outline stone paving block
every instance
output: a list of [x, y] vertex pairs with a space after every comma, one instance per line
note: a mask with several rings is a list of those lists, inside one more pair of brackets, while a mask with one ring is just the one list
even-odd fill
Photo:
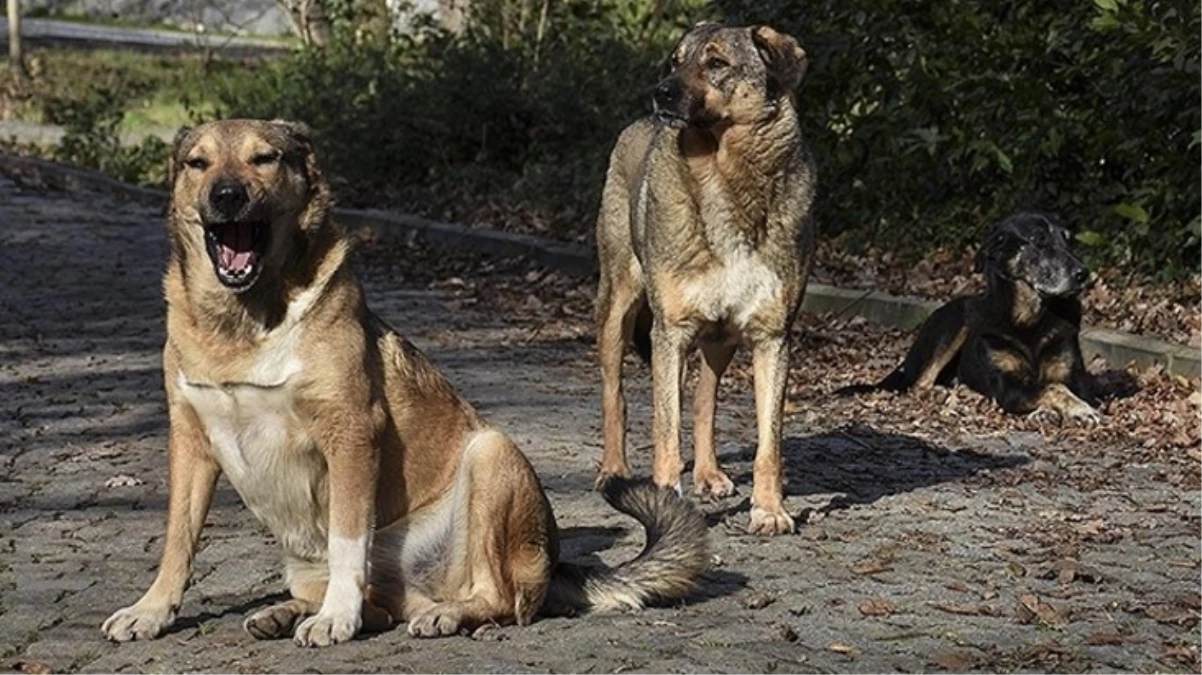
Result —
[[[926, 438], [919, 423], [899, 423], [878, 447], [866, 448], [830, 432], [846, 421], [799, 415], [786, 421], [790, 508], [801, 517], [799, 536], [765, 540], [744, 534], [754, 426], [748, 423], [750, 391], [732, 391], [719, 408], [722, 459], [739, 479], [741, 494], [726, 502], [704, 503], [716, 565], [689, 600], [635, 613], [588, 614], [436, 641], [413, 640], [400, 628], [328, 650], [300, 650], [287, 641], [256, 642], [240, 629], [244, 615], [283, 590], [276, 547], [224, 482], [215, 498], [193, 579], [173, 631], [154, 641], [112, 646], [101, 638], [99, 624], [113, 611], [136, 600], [153, 578], [162, 544], [166, 500], [165, 419], [159, 358], [163, 340], [161, 277], [167, 246], [159, 212], [97, 195], [30, 192], [0, 178], [0, 401], [0, 669], [22, 659], [50, 661], [58, 670], [89, 672], [606, 672], [931, 671], [948, 652], [988, 670], [1192, 670], [1194, 662], [1165, 658], [1168, 647], [1198, 648], [1199, 515], [1197, 493], [1174, 487], [1158, 464], [1126, 465], [1121, 443], [1102, 455], [1085, 455], [1052, 434], [971, 432], [954, 439]], [[456, 386], [520, 443], [544, 481], [564, 535], [564, 554], [614, 564], [636, 554], [643, 544], [634, 522], [610, 510], [591, 488], [599, 444], [598, 382], [591, 346], [577, 341], [539, 342], [484, 308], [461, 308], [448, 293], [400, 287], [379, 270], [363, 271], [371, 306], [425, 349]], [[632, 438], [649, 439], [649, 382], [644, 372], [628, 381]], [[1015, 611], [1029, 593], [1070, 613], [1063, 627], [1019, 622]], [[1036, 471], [1078, 477], [1112, 471], [1115, 487], [1098, 490], [1075, 478], [1050, 488], [1021, 479]], [[1063, 581], [1045, 571], [1067, 557], [1097, 569], [1101, 581]], [[889, 616], [865, 616], [860, 604], [875, 597], [895, 604]], [[648, 471], [650, 451], [631, 452], [636, 471]], [[1118, 646], [1096, 636], [1110, 631], [1124, 636]], [[109, 484], [123, 474], [141, 483]], [[776, 599], [759, 607], [764, 592]]]

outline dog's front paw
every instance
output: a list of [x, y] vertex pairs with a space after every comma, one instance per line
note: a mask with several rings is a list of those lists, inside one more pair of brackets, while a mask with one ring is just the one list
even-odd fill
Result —
[[115, 642], [123, 642], [135, 640], [148, 640], [156, 638], [172, 625], [175, 619], [175, 612], [169, 607], [150, 607], [139, 603], [118, 610], [103, 623], [101, 630], [108, 639]]
[[778, 511], [772, 511], [759, 507], [752, 506], [748, 533], [769, 536], [793, 533], [795, 527], [793, 518], [782, 509]]
[[297, 645], [307, 647], [323, 647], [348, 641], [352, 639], [358, 632], [361, 625], [361, 615], [357, 612], [348, 616], [338, 616], [320, 612], [300, 623], [294, 634], [294, 641]]
[[254, 637], [261, 640], [284, 638], [293, 633], [293, 629], [298, 621], [303, 615], [298, 609], [294, 601], [274, 605], [261, 610], [248, 617], [244, 622], [244, 629]]
[[1061, 416], [1059, 412], [1053, 408], [1045, 406], [1041, 406], [1028, 414], [1028, 418], [1038, 424], [1056, 424], [1060, 422]]
[[408, 625], [408, 632], [415, 637], [430, 638], [449, 636], [458, 633], [461, 626], [462, 614], [452, 603], [440, 603], [410, 619]]
[[1068, 410], [1065, 416], [1070, 420], [1084, 427], [1096, 427], [1101, 423], [1102, 419], [1101, 414], [1090, 405], [1082, 403]]
[[735, 487], [732, 481], [724, 472], [716, 470], [711, 472], [694, 472], [694, 493], [697, 497], [719, 499], [734, 495]]

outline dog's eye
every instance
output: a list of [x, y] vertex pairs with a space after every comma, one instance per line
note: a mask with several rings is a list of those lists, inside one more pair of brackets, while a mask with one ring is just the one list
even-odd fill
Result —
[[251, 163], [256, 166], [264, 166], [275, 163], [281, 157], [279, 152], [272, 151], [257, 154], [252, 157]]
[[185, 165], [190, 168], [195, 170], [204, 171], [210, 166], [210, 162], [206, 159], [202, 157], [194, 157], [196, 158], [191, 158], [185, 161]]
[[729, 67], [730, 63], [723, 59], [715, 57], [708, 60], [705, 65], [708, 70], [715, 71], [721, 70]]

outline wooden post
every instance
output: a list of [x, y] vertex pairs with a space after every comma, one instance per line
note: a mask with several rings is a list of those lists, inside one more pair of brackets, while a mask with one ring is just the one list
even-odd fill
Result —
[[28, 78], [28, 73], [25, 67], [22, 48], [19, 0], [7, 0], [8, 41], [10, 61], [20, 76]]

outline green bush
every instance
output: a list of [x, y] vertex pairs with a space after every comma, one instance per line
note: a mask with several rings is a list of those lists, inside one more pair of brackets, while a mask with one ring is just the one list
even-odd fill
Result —
[[719, 0], [724, 11], [737, 21], [771, 23], [796, 34], [812, 56], [811, 72], [801, 91], [811, 138], [820, 156], [820, 221], [828, 232], [869, 229], [878, 245], [931, 245], [977, 241], [987, 222], [1018, 206], [1034, 206], [1060, 213], [1076, 230], [1093, 261], [1166, 277], [1199, 270], [1199, 96], [1199, 11], [1196, 3], [1131, 0], [1047, 0], [924, 2], [909, 0], [832, 0], [768, 3], [751, 0]]
[[671, 43], [697, 18], [725, 18], [731, 23], [768, 23], [797, 35], [811, 55], [811, 70], [799, 93], [820, 170], [819, 223], [826, 234], [918, 254], [937, 246], [976, 242], [987, 223], [1015, 207], [1030, 206], [1058, 212], [1075, 227], [1093, 262], [1169, 277], [1199, 270], [1199, 28], [1198, 7], [1186, 3], [1137, 0], [960, 0], [938, 3], [909, 0], [711, 0], [648, 3], [637, 0], [476, 0], [466, 31], [457, 37], [430, 29], [410, 39], [362, 28], [352, 11], [367, 0], [346, 0], [339, 9], [333, 46], [303, 52], [247, 78], [229, 78], [221, 96], [230, 114], [294, 117], [311, 123], [331, 171], [374, 195], [399, 185], [426, 191], [417, 199], [497, 204], [536, 216], [555, 235], [584, 238], [591, 230], [608, 154], [620, 128], [648, 110], [648, 95]]
[[639, 0], [572, 0], [546, 3], [545, 20], [536, 6], [524, 13], [514, 0], [484, 0], [472, 4], [477, 13], [463, 34], [455, 36], [431, 28], [415, 36], [383, 40], [341, 28], [328, 48], [307, 50], [247, 78], [227, 78], [222, 95], [227, 114], [301, 119], [314, 129], [320, 151], [332, 171], [361, 189], [374, 190], [397, 185], [424, 185], [429, 192], [500, 201], [545, 214], [554, 234], [571, 237], [590, 230], [610, 147], [623, 126], [646, 110], [661, 59], [686, 24], [685, 16], [705, 8], [701, 0], [662, 3], [659, 10]]
[[54, 151], [55, 159], [70, 164], [98, 170], [125, 182], [150, 185], [163, 183], [170, 149], [167, 143], [151, 135], [137, 145], [123, 145], [120, 136], [120, 126], [125, 114], [125, 98], [122, 92], [107, 88], [93, 88], [84, 97], [48, 97], [42, 102], [45, 118], [51, 123], [64, 127], [64, 135]]
[[[84, 51], [66, 48], [37, 48], [28, 55], [30, 78], [15, 78], [11, 69], [0, 69], [0, 115], [64, 127], [64, 138], [49, 153], [58, 160], [103, 171], [124, 181], [148, 185], [163, 184], [169, 147], [161, 138], [169, 138], [177, 126], [214, 114], [207, 87], [213, 75], [246, 73], [243, 63], [210, 55], [148, 54], [117, 48]], [[133, 146], [129, 138], [146, 137]]]

